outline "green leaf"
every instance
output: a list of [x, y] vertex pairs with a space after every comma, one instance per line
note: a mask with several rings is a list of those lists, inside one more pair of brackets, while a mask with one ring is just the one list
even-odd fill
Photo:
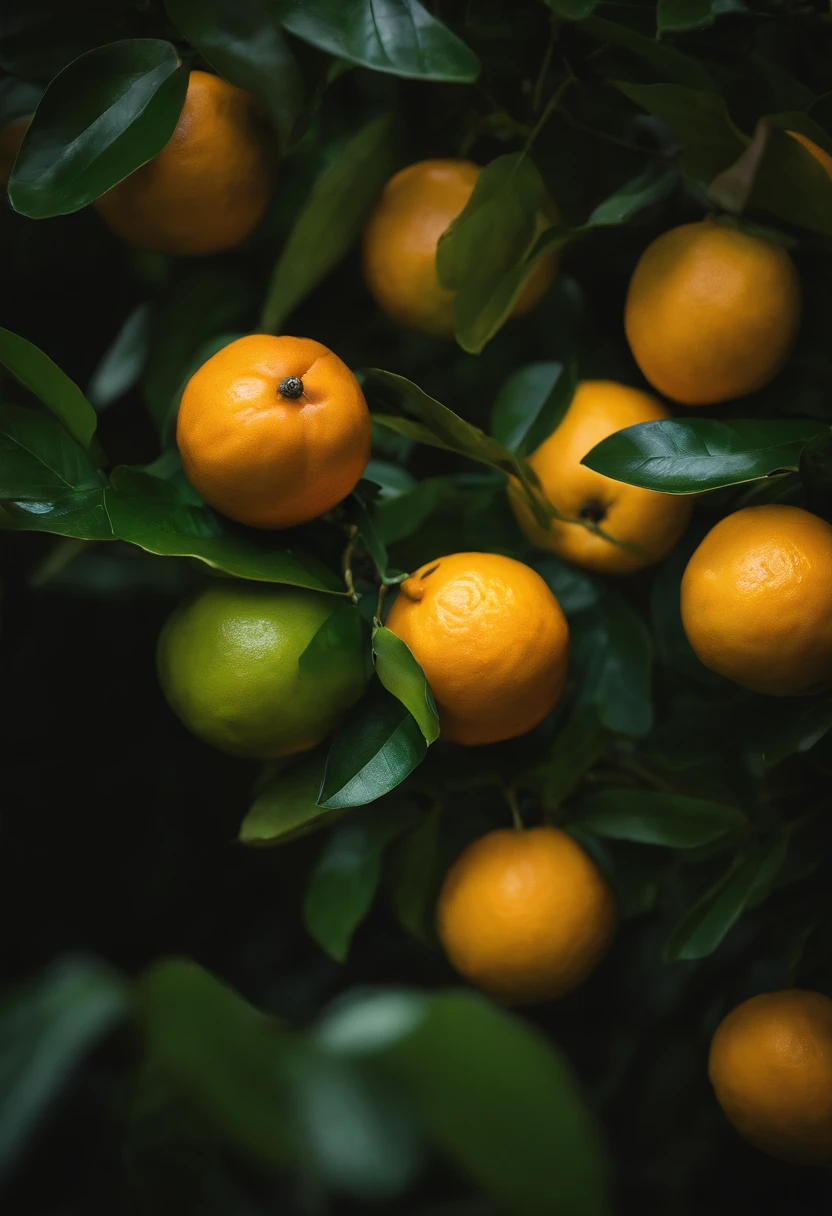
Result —
[[363, 631], [363, 620], [356, 606], [351, 602], [338, 604], [334, 601], [334, 609], [316, 632], [298, 659], [298, 665], [302, 673], [312, 679], [324, 676], [344, 651], [352, 651], [361, 647]]
[[630, 426], [604, 439], [583, 458], [582, 464], [615, 480], [666, 493], [689, 494], [755, 480], [786, 469], [798, 469], [801, 450], [821, 429], [821, 424], [809, 421], [718, 420], [698, 419], [667, 419]]
[[105, 491], [102, 486], [95, 489], [80, 490], [51, 495], [47, 501], [30, 502], [24, 500], [3, 502], [3, 508], [9, 518], [2, 523], [16, 531], [39, 531], [86, 540], [113, 540], [114, 535], [105, 500]]
[[520, 775], [516, 782], [520, 788], [535, 790], [539, 795], [546, 811], [556, 811], [578, 784], [583, 776], [600, 758], [606, 749], [607, 738], [594, 708], [578, 707], [561, 728], [541, 758], [541, 762]]
[[704, 666], [693, 650], [682, 623], [680, 597], [681, 580], [691, 556], [703, 537], [705, 531], [692, 527], [660, 567], [654, 580], [651, 595], [651, 617], [655, 642], [662, 661], [669, 668], [712, 688], [725, 686], [725, 679]]
[[408, 804], [394, 804], [376, 808], [368, 808], [355, 812], [334, 828], [313, 871], [303, 904], [304, 922], [309, 933], [322, 949], [339, 963], [346, 960], [355, 931], [368, 914], [379, 885], [382, 853], [387, 846], [412, 823], [414, 812]]
[[[451, 489], [451, 480], [447, 478], [430, 478], [415, 484], [411, 490], [394, 497], [383, 497], [375, 504], [374, 519], [377, 533], [384, 545], [390, 545], [407, 538], [415, 533], [448, 495]], [[370, 476], [369, 465], [365, 475]]]
[[136, 385], [144, 369], [149, 349], [150, 308], [148, 304], [138, 304], [128, 315], [109, 348], [99, 363], [89, 383], [87, 394], [90, 401], [100, 412]]
[[666, 949], [665, 956], [667, 961], [704, 958], [713, 953], [746, 909], [767, 895], [775, 881], [785, 859], [788, 843], [787, 836], [778, 836], [767, 842], [756, 842], [737, 857], [724, 875], [690, 908], [672, 934]]
[[314, 184], [275, 264], [259, 323], [265, 332], [280, 333], [286, 319], [303, 299], [330, 273], [355, 243], [367, 215], [393, 170], [392, 121], [388, 114], [370, 121], [350, 138]]
[[699, 847], [748, 828], [746, 816], [737, 808], [704, 800], [648, 790], [606, 788], [581, 799], [574, 808], [575, 823], [600, 837], [682, 849]]
[[184, 103], [189, 70], [169, 41], [142, 38], [117, 42], [95, 48], [72, 62], [49, 84], [25, 136], [9, 182], [9, 198], [15, 210], [35, 219], [74, 212], [89, 204], [160, 152], [174, 132]]
[[700, 29], [713, 24], [715, 0], [658, 0], [657, 15], [658, 30], [662, 33], [671, 33], [694, 29]]
[[435, 940], [433, 925], [436, 900], [443, 875], [440, 869], [440, 837], [441, 813], [438, 805], [423, 816], [420, 822], [394, 846], [386, 870], [389, 880], [391, 902], [399, 922], [406, 931], [423, 944], [433, 945]]
[[678, 175], [675, 170], [652, 162], [634, 178], [629, 180], [595, 208], [590, 215], [584, 229], [595, 227], [613, 226], [625, 223], [647, 207], [662, 201], [669, 196], [678, 184]]
[[0, 499], [40, 503], [61, 497], [67, 491], [93, 489], [100, 486], [100, 477], [87, 452], [76, 443], [55, 418], [39, 411], [3, 403], [0, 407]]
[[76, 957], [53, 965], [33, 980], [6, 993], [0, 1005], [0, 1173], [5, 1174], [52, 1103], [64, 1087], [78, 1062], [125, 1012], [125, 992], [120, 978], [108, 968], [94, 961]]
[[0, 362], [16, 379], [57, 417], [72, 437], [88, 451], [93, 445], [97, 422], [95, 411], [79, 389], [52, 360], [33, 344], [8, 330], [0, 329]]
[[544, 580], [557, 599], [565, 614], [569, 617], [600, 602], [605, 594], [603, 583], [595, 576], [569, 564], [551, 554], [534, 561], [533, 567]]
[[557, 427], [568, 409], [577, 385], [577, 366], [574, 360], [567, 367], [557, 362], [529, 364], [515, 371], [502, 385], [492, 410], [491, 429], [495, 438], [511, 450], [527, 455], [536, 449]]
[[570, 1216], [608, 1216], [607, 1179], [600, 1134], [565, 1058], [534, 1028], [473, 993], [460, 992], [432, 995], [390, 989], [344, 1002], [324, 1019], [317, 1038], [328, 1051], [349, 1057], [369, 1055], [409, 1098], [434, 1142], [491, 1202], [514, 1216], [547, 1216], [561, 1212]]
[[666, 123], [683, 149], [683, 167], [691, 176], [705, 182], [711, 182], [716, 175], [736, 161], [746, 148], [747, 140], [732, 122], [724, 101], [718, 94], [676, 84], [637, 85], [615, 82], [617, 88], [637, 104]]
[[330, 749], [318, 801], [319, 806], [329, 809], [364, 805], [381, 797], [401, 783], [418, 765], [424, 757], [427, 745], [419, 725], [404, 705], [387, 691], [379, 681], [373, 680], [367, 693], [339, 727]]
[[480, 66], [476, 57], [462, 41], [415, 0], [317, 0], [313, 6], [306, 0], [277, 0], [277, 7], [283, 26], [296, 36], [333, 55], [364, 67], [399, 76], [435, 81], [468, 82], [476, 79]]
[[427, 745], [433, 744], [439, 735], [439, 720], [432, 694], [424, 673], [406, 643], [385, 627], [381, 626], [375, 629], [373, 636], [373, 647], [375, 655], [375, 669], [381, 684], [408, 709], [418, 724]]
[[578, 683], [577, 706], [596, 708], [601, 724], [611, 731], [639, 739], [650, 733], [653, 721], [651, 686], [652, 639], [642, 619], [619, 593], [607, 594], [603, 601], [578, 615], [571, 624], [573, 665]]
[[200, 1111], [229, 1142], [263, 1164], [284, 1168], [294, 1141], [283, 1097], [283, 1085], [288, 1063], [295, 1050], [294, 1039], [273, 1020], [263, 1015], [197, 964], [185, 959], [171, 959], [153, 964], [139, 979], [137, 995], [139, 1017], [149, 1057], [198, 1105]]
[[809, 752], [832, 728], [832, 700], [826, 697], [808, 701], [800, 700], [785, 707], [785, 712], [777, 716], [767, 733], [764, 745], [764, 759], [767, 766], [772, 767], [788, 757]]
[[294, 126], [303, 108], [305, 89], [301, 72], [279, 27], [279, 5], [272, 0], [165, 0], [165, 6], [171, 19], [188, 40], [220, 74], [233, 84], [253, 94], [265, 107], [282, 148], [288, 144]]
[[239, 840], [248, 846], [268, 846], [286, 843], [310, 832], [330, 821], [333, 815], [316, 804], [323, 774], [326, 752], [321, 748], [278, 772], [259, 790], [240, 827]]
[[576, 21], [588, 17], [593, 11], [600, 0], [547, 0], [554, 13], [558, 16], [568, 20]]
[[654, 70], [661, 81], [666, 81], [685, 86], [690, 90], [708, 90], [714, 88], [714, 82], [704, 64], [679, 52], [667, 42], [643, 35], [625, 25], [598, 17], [594, 15], [581, 22], [580, 30], [599, 41], [621, 47]]
[[216, 514], [194, 497], [188, 497], [175, 485], [140, 470], [120, 466], [112, 472], [112, 488], [104, 493], [114, 535], [152, 553], [167, 556], [193, 557], [213, 567], [242, 578], [286, 584], [339, 594], [347, 593], [338, 578], [311, 555], [300, 550], [276, 549], [272, 536], [241, 528]]
[[389, 567], [386, 546], [378, 532], [368, 510], [357, 492], [353, 492], [346, 500], [345, 505], [348, 517], [357, 529], [356, 539], [373, 560], [382, 583], [386, 586], [398, 584], [408, 577], [407, 573]]
[[760, 211], [813, 233], [832, 238], [832, 180], [815, 157], [785, 130], [767, 121], [758, 124], [752, 142], [737, 154], [733, 163], [711, 181], [708, 192], [709, 198], [729, 212], [740, 214], [748, 209]]

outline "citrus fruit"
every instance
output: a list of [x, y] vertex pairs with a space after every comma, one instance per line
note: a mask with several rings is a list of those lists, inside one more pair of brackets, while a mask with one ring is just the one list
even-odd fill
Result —
[[832, 1160], [832, 1000], [816, 991], [789, 989], [754, 996], [732, 1010], [720, 1024], [711, 1042], [709, 1074], [718, 1102], [733, 1125], [745, 1139], [773, 1156], [803, 1164], [829, 1164]]
[[260, 528], [286, 528], [306, 522], [329, 510], [351, 492], [364, 471], [370, 452], [371, 422], [364, 395], [353, 373], [330, 349], [311, 339], [255, 334], [234, 340], [211, 357], [193, 374], [182, 395], [177, 422], [177, 440], [187, 478], [207, 502], [234, 520]]
[[510, 1004], [538, 1003], [558, 997], [579, 985], [597, 965], [613, 938], [616, 918], [612, 892], [597, 866], [574, 839], [558, 828], [544, 827], [524, 831], [500, 830], [487, 833], [468, 846], [449, 870], [440, 893], [437, 911], [437, 932], [453, 967], [477, 986]]
[[[606, 573], [629, 573], [659, 561], [675, 545], [689, 522], [693, 501], [688, 497], [663, 494], [615, 481], [581, 465], [581, 460], [598, 442], [619, 430], [638, 423], [667, 418], [670, 414], [660, 402], [644, 392], [610, 381], [582, 381], [562, 422], [528, 459], [546, 496], [564, 520], [553, 520], [547, 531], [537, 522], [515, 482], [508, 483], [509, 502], [524, 534], [532, 543], [584, 568]], [[598, 526], [600, 533], [573, 521], [583, 520]]]
[[[395, 174], [388, 182], [365, 227], [363, 247], [364, 280], [380, 308], [402, 324], [435, 337], [454, 337], [453, 313], [455, 293], [440, 287], [435, 264], [437, 245], [440, 237], [468, 203], [482, 168], [467, 160], [439, 159], [414, 163]], [[531, 310], [547, 291], [557, 273], [558, 255], [554, 252], [539, 263], [523, 289], [512, 314], [518, 316]], [[551, 225], [555, 206], [547, 201], [548, 216], [543, 210], [538, 218], [537, 235]]]
[[773, 504], [742, 509], [722, 519], [704, 538], [687, 565], [681, 584], [681, 607], [684, 629], [694, 650], [705, 666], [752, 690], [773, 695], [794, 695], [824, 684], [832, 677], [832, 525], [800, 507]]
[[535, 570], [506, 556], [466, 552], [443, 557], [424, 565], [402, 583], [385, 624], [407, 644], [422, 667], [435, 698], [443, 736], [465, 745], [487, 744], [521, 735], [536, 726], [551, 710], [561, 695], [568, 665], [569, 637], [567, 621], [554, 595]]
[[196, 69], [190, 73], [185, 103], [174, 133], [160, 153], [100, 197], [93, 205], [115, 234], [142, 250], [171, 255], [201, 255], [228, 249], [243, 241], [262, 219], [272, 190], [272, 151], [270, 134], [254, 96], [214, 75]]
[[796, 338], [800, 320], [801, 290], [796, 270], [786, 250], [759, 237], [706, 220], [673, 228], [652, 243], [639, 260], [629, 286], [625, 311], [625, 330], [633, 355], [647, 380], [668, 398], [696, 407], [743, 396], [764, 387], [782, 367]]
[[832, 156], [812, 140], [808, 137], [798, 132], [789, 130], [787, 133], [800, 143], [818, 162], [828, 175], [832, 178]]
[[304, 589], [229, 580], [205, 591], [176, 609], [165, 625], [158, 642], [157, 665], [163, 692], [175, 713], [194, 735], [219, 749], [238, 756], [269, 758], [291, 755], [312, 748], [334, 728], [343, 713], [360, 697], [366, 681], [359, 628], [354, 631], [354, 643], [335, 645], [330, 662], [305, 672], [298, 660], [321, 627], [344, 602], [337, 597]]
[[7, 184], [24, 137], [31, 121], [31, 116], [25, 116], [13, 120], [5, 124], [0, 130], [0, 183]]

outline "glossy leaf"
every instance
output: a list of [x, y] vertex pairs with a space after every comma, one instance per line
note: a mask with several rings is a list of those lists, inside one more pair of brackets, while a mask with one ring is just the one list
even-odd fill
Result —
[[2, 506], [8, 517], [3, 525], [20, 531], [38, 531], [85, 540], [113, 540], [114, 535], [105, 500], [105, 488], [100, 487], [93, 489], [74, 490], [55, 494], [43, 501], [5, 501]]
[[367, 1055], [406, 1092], [436, 1145], [496, 1206], [519, 1216], [548, 1216], [555, 1211], [575, 1216], [608, 1216], [606, 1175], [599, 1132], [567, 1063], [554, 1046], [529, 1025], [475, 994], [463, 992], [428, 994], [390, 989], [346, 1002], [325, 1019], [317, 1035], [331, 1052], [350, 1057]]
[[666, 956], [667, 961], [704, 958], [714, 952], [746, 909], [768, 893], [784, 862], [787, 848], [787, 837], [779, 836], [767, 842], [756, 843], [737, 857], [723, 877], [690, 908], [674, 931], [667, 945]]
[[333, 829], [310, 879], [303, 903], [304, 922], [310, 934], [323, 950], [338, 962], [345, 962], [354, 933], [369, 911], [379, 884], [382, 851], [413, 821], [413, 810], [408, 804], [393, 804], [356, 811]]
[[225, 79], [253, 94], [264, 105], [282, 147], [288, 143], [294, 126], [303, 108], [305, 89], [301, 72], [279, 26], [279, 5], [272, 0], [165, 0], [165, 6], [173, 22], [188, 40]]
[[6, 993], [0, 1005], [0, 1173], [5, 1174], [52, 1103], [62, 1091], [80, 1060], [126, 1011], [126, 994], [120, 978], [102, 964], [78, 957], [54, 964], [34, 979]]
[[282, 23], [291, 33], [328, 53], [364, 67], [395, 75], [435, 81], [466, 82], [476, 79], [479, 71], [479, 61], [465, 44], [416, 0], [319, 0], [312, 6], [305, 0], [275, 0]]
[[577, 823], [596, 836], [683, 849], [700, 847], [747, 828], [747, 820], [743, 812], [737, 808], [703, 800], [649, 790], [607, 788], [583, 798], [574, 809]]
[[363, 700], [353, 708], [338, 730], [331, 746], [318, 801], [320, 806], [328, 809], [360, 806], [380, 798], [401, 783], [418, 765], [424, 757], [427, 745], [419, 725], [404, 705], [387, 691], [379, 681], [374, 680]]
[[388, 629], [382, 626], [374, 630], [373, 639], [376, 673], [381, 683], [392, 694], [408, 709], [418, 724], [427, 745], [433, 744], [439, 735], [439, 720], [433, 696], [424, 673], [407, 644]]
[[687, 172], [701, 181], [710, 182], [719, 173], [734, 163], [747, 147], [747, 141], [731, 120], [724, 101], [718, 94], [675, 84], [636, 85], [617, 82], [617, 87], [634, 102], [666, 123], [683, 149], [683, 164]]
[[277, 772], [258, 792], [240, 827], [239, 836], [241, 843], [252, 846], [267, 846], [285, 843], [314, 830], [330, 819], [332, 814], [317, 806], [326, 753], [323, 748]]
[[324, 676], [344, 652], [359, 649], [362, 643], [363, 624], [361, 615], [354, 603], [332, 601], [335, 606], [331, 613], [316, 632], [298, 659], [298, 665], [302, 673], [312, 679]]
[[572, 623], [572, 661], [578, 684], [578, 706], [595, 706], [602, 725], [614, 732], [637, 738], [649, 735], [653, 721], [651, 682], [653, 646], [650, 635], [642, 619], [619, 593], [610, 593], [599, 604], [578, 615]]
[[0, 498], [35, 503], [44, 502], [73, 490], [88, 490], [101, 486], [100, 476], [85, 450], [77, 444], [55, 418], [36, 410], [8, 404], [0, 405]]
[[494, 437], [510, 449], [526, 455], [530, 453], [552, 433], [568, 410], [577, 382], [577, 369], [574, 362], [568, 367], [558, 362], [528, 364], [513, 373], [501, 387], [492, 411], [491, 428]]
[[74, 212], [89, 204], [162, 150], [176, 127], [187, 90], [188, 69], [170, 42], [145, 38], [112, 43], [87, 52], [64, 69], [48, 86], [24, 139], [9, 184], [9, 197], [15, 210], [35, 219]]
[[95, 412], [81, 391], [49, 357], [31, 342], [5, 329], [0, 329], [0, 362], [16, 379], [57, 417], [72, 437], [86, 449], [90, 449], [93, 443], [97, 422]]
[[582, 464], [615, 480], [666, 493], [689, 494], [754, 480], [782, 470], [798, 468], [801, 450], [821, 429], [820, 424], [809, 421], [779, 421], [692, 419], [666, 419], [628, 427], [604, 439], [584, 457]]
[[261, 326], [266, 332], [280, 333], [286, 319], [303, 299], [325, 278], [355, 243], [367, 215], [393, 170], [392, 121], [388, 115], [370, 121], [348, 140], [314, 185], [275, 265], [261, 315]]
[[87, 395], [94, 407], [100, 411], [122, 396], [137, 384], [146, 363], [149, 347], [150, 310], [148, 304], [139, 304], [129, 313], [109, 348], [95, 370], [88, 386]]

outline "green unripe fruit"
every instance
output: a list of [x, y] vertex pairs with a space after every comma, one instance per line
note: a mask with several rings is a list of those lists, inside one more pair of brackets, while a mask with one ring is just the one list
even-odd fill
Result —
[[324, 663], [298, 665], [301, 656], [324, 623], [343, 606], [343, 599], [313, 591], [233, 580], [211, 588], [178, 608], [166, 623], [159, 640], [157, 656], [158, 675], [166, 698], [181, 721], [200, 739], [233, 755], [264, 759], [291, 755], [312, 748], [334, 729], [344, 712], [360, 697], [367, 682], [359, 628], [339, 632]]

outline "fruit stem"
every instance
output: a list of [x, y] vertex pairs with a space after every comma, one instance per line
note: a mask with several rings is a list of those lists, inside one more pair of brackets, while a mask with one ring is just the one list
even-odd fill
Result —
[[348, 532], [349, 540], [344, 552], [342, 561], [343, 575], [347, 590], [353, 603], [358, 603], [358, 597], [355, 591], [354, 582], [351, 566], [352, 558], [355, 551], [358, 529], [356, 525], [351, 525]]
[[385, 594], [387, 589], [387, 585], [382, 583], [379, 588], [377, 603], [374, 621], [375, 626], [380, 627], [382, 626], [382, 610]]
[[521, 832], [525, 830], [516, 793], [513, 787], [505, 784], [501, 786], [511, 813], [514, 829]]
[[304, 390], [303, 382], [299, 376], [291, 375], [282, 379], [278, 385], [278, 392], [285, 398], [291, 400], [296, 400], [303, 394]]

